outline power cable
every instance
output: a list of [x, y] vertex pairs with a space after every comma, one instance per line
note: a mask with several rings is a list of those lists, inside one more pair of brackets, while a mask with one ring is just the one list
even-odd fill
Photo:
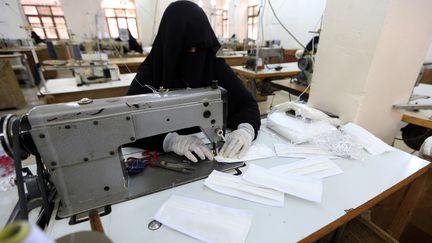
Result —
[[305, 46], [290, 32], [281, 21], [278, 17], [272, 5], [270, 0], [268, 0], [269, 5], [272, 11], [274, 16], [279, 23], [283, 28], [303, 49], [305, 49]]

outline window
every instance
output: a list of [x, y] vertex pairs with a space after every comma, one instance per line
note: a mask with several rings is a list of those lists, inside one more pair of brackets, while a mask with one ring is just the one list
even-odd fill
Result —
[[138, 38], [138, 30], [136, 16], [136, 11], [134, 2], [130, 0], [119, 0], [121, 1], [113, 0], [102, 0], [102, 6], [108, 26], [111, 38], [115, 38], [119, 37], [119, 29], [129, 29], [129, 30], [134, 38]]
[[21, 0], [21, 4], [24, 12], [30, 25], [32, 26], [32, 30], [38, 34], [42, 39], [69, 39], [69, 35], [65, 19], [64, 14], [59, 1], [55, 0]]
[[247, 18], [248, 24], [247, 35], [249, 39], [257, 40], [258, 34], [258, 11], [259, 9], [258, 5], [254, 5], [252, 6], [248, 6], [248, 20]]
[[218, 9], [213, 9], [211, 13], [211, 22], [217, 37], [221, 37], [228, 38], [228, 10]]
[[222, 15], [222, 33], [224, 38], [228, 38], [229, 37], [228, 34], [229, 36], [228, 27], [228, 10], [223, 10]]

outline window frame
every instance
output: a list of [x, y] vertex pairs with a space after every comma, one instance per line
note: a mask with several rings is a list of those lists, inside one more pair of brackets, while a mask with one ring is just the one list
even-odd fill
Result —
[[228, 14], [228, 10], [222, 10], [222, 35], [224, 38], [228, 38], [229, 36], [229, 25]]
[[[117, 33], [121, 32], [120, 31], [120, 28], [118, 19], [125, 19], [126, 21], [127, 28], [130, 30], [129, 20], [132, 19], [135, 23], [136, 32], [136, 36], [134, 36], [134, 38], [139, 39], [140, 36], [136, 12], [136, 8], [108, 7], [104, 8], [103, 9], [105, 19], [108, 29], [109, 34], [111, 38], [118, 38], [119, 36], [120, 35], [114, 36], [113, 36], [111, 28], [109, 23], [109, 19], [114, 19], [116, 23], [117, 29]], [[129, 10], [133, 10], [134, 12], [134, 17], [128, 17], [126, 12]], [[116, 12], [116, 10], [122, 10], [126, 13], [125, 14], [124, 16], [118, 16]], [[107, 16], [106, 10], [113, 10], [114, 14], [114, 16]], [[133, 35], [133, 31], [131, 31], [132, 36]]]
[[258, 21], [259, 13], [258, 15], [259, 9], [259, 5], [257, 4], [255, 5], [249, 5], [247, 9], [247, 36], [248, 38], [253, 40], [257, 40], [258, 36]]
[[[61, 5], [51, 4], [53, 5], [45, 4], [34, 4], [20, 3], [24, 14], [30, 26], [34, 29], [42, 29], [44, 36], [40, 38], [46, 39], [61, 40], [69, 40], [70, 36], [67, 25], [63, 10]], [[61, 35], [58, 29], [63, 29], [63, 28], [59, 28], [58, 24], [55, 20], [55, 18], [62, 18], [64, 23], [64, 29], [66, 32], [62, 34], [66, 34], [67, 38], [61, 38]], [[29, 14], [24, 11], [25, 7], [35, 7], [37, 14]], [[38, 7], [45, 7], [49, 8], [50, 14], [43, 14], [39, 13]], [[40, 26], [35, 27], [29, 18], [38, 18], [39, 20]], [[48, 37], [47, 29], [51, 29], [55, 31], [56, 38]], [[41, 20], [44, 18], [51, 18], [52, 26], [47, 25]], [[62, 15], [54, 14], [53, 8], [61, 8], [63, 13]]]

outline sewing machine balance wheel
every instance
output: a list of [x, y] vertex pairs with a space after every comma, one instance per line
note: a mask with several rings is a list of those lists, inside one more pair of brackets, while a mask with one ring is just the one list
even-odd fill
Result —
[[[20, 144], [21, 149], [19, 157], [22, 159], [26, 159], [32, 154], [36, 155], [37, 151], [32, 138], [29, 132], [30, 128], [30, 125], [28, 121], [27, 115], [23, 115], [21, 118], [12, 114], [8, 114], [0, 118], [0, 141], [3, 148], [7, 155], [12, 158], [15, 158], [13, 143], [14, 136], [17, 136]], [[19, 128], [19, 134], [13, 134], [13, 127], [14, 123], [18, 124]]]

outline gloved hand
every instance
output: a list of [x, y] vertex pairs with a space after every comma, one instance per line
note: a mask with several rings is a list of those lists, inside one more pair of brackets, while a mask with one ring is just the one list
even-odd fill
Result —
[[194, 135], [179, 135], [175, 132], [167, 134], [165, 138], [163, 144], [163, 148], [165, 152], [174, 152], [179, 155], [183, 155], [193, 162], [198, 162], [198, 159], [191, 153], [194, 152], [200, 159], [204, 160], [206, 158], [213, 161], [213, 155], [209, 149], [205, 146], [201, 139]]
[[255, 133], [253, 128], [250, 124], [246, 123], [242, 123], [238, 125], [238, 129], [234, 131], [227, 136], [226, 141], [220, 152], [222, 156], [230, 158], [234, 157], [236, 154], [238, 158], [243, 157], [250, 147], [254, 137], [255, 137]]

